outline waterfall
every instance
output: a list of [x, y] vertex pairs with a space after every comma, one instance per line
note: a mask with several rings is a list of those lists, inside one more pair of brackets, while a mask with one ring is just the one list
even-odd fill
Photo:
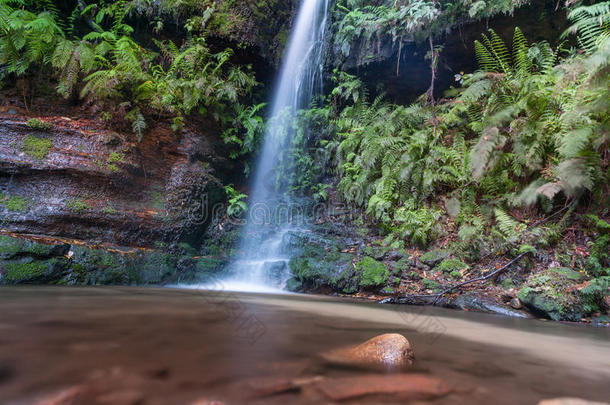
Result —
[[281, 288], [290, 276], [288, 266], [290, 254], [282, 249], [282, 239], [286, 233], [298, 227], [290, 218], [290, 207], [284, 192], [276, 190], [275, 181], [279, 175], [288, 178], [290, 173], [278, 173], [278, 169], [290, 158], [292, 134], [284, 117], [310, 105], [313, 95], [322, 93], [323, 54], [324, 42], [327, 26], [329, 0], [303, 0], [298, 12], [281, 68], [271, 108], [271, 116], [260, 155], [255, 170], [249, 202], [249, 210], [240, 246], [241, 256], [237, 258], [231, 266], [233, 275], [226, 282], [227, 288], [243, 290], [265, 290], [270, 287]]

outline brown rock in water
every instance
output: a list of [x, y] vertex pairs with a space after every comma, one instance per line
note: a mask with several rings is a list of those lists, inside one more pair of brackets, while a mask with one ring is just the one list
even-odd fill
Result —
[[353, 377], [331, 378], [318, 382], [316, 385], [328, 398], [334, 401], [340, 401], [374, 395], [391, 396], [393, 399], [406, 401], [417, 400], [430, 400], [442, 397], [448, 395], [452, 390], [440, 380], [436, 378], [424, 375], [412, 374], [397, 374], [393, 375], [365, 375]]
[[557, 398], [553, 399], [549, 399], [540, 401], [537, 405], [610, 405], [609, 403], [605, 402], [597, 402], [589, 401], [577, 398]]
[[338, 349], [322, 354], [322, 358], [329, 363], [337, 365], [372, 369], [398, 371], [410, 368], [414, 362], [414, 354], [411, 346], [408, 340], [402, 335], [393, 333], [391, 334], [384, 334], [373, 338], [361, 344], [344, 348]]

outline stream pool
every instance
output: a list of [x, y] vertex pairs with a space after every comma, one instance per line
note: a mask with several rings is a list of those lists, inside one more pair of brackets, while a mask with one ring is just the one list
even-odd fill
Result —
[[[610, 329], [525, 319], [516, 319], [427, 307], [390, 306], [357, 302], [338, 298], [304, 295], [254, 294], [219, 291], [114, 287], [69, 288], [61, 287], [0, 287], [0, 405], [160, 404], [183, 405], [224, 404], [308, 404], [312, 403], [383, 404], [405, 403], [464, 404], [536, 404], [543, 399], [568, 396], [600, 401], [610, 398]], [[363, 341], [387, 332], [401, 333], [409, 339], [415, 351], [416, 364], [406, 377], [440, 381], [449, 388], [448, 392], [428, 397], [385, 394], [375, 387], [380, 377], [390, 385], [394, 377], [365, 370], [333, 367], [321, 361], [319, 353]], [[358, 386], [359, 395], [348, 391]], [[334, 396], [335, 392], [345, 393], [345, 397]]]

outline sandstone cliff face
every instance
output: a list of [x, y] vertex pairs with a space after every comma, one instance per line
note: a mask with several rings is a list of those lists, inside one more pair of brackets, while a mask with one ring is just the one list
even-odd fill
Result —
[[174, 134], [169, 127], [161, 123], [139, 143], [127, 135], [104, 129], [96, 122], [57, 116], [40, 117], [43, 121], [52, 124], [51, 129], [35, 129], [28, 125], [25, 117], [18, 115], [4, 115], [0, 120], [0, 215], [2, 232], [53, 236], [128, 246], [151, 247], [160, 242], [195, 241], [203, 236], [210, 218], [201, 213], [201, 202], [206, 199], [209, 205], [222, 202], [224, 195], [222, 182], [218, 177], [217, 168], [227, 176], [234, 168], [222, 155], [222, 144], [215, 140], [214, 128], [187, 129], [181, 134]]

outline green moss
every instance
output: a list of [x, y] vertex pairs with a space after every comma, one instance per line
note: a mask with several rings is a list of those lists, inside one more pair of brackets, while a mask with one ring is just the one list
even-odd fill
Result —
[[351, 254], [338, 252], [333, 247], [330, 252], [325, 249], [326, 243], [313, 243], [311, 242], [302, 248], [299, 255], [290, 259], [289, 266], [295, 278], [304, 286], [310, 288], [316, 288], [324, 286], [328, 286], [334, 290], [346, 293], [354, 293], [357, 289], [358, 279], [355, 275], [351, 264], [353, 257]]
[[35, 242], [25, 239], [15, 238], [7, 236], [0, 236], [0, 258], [9, 259], [18, 255], [27, 255], [41, 257], [48, 257], [56, 255], [62, 255], [63, 253], [62, 246], [54, 245], [49, 245]]
[[387, 282], [389, 276], [389, 272], [386, 266], [382, 263], [377, 261], [371, 257], [366, 256], [356, 264], [356, 269], [360, 274], [360, 286], [365, 288], [368, 287], [373, 287], [381, 285]]
[[426, 278], [422, 279], [422, 283], [425, 288], [428, 289], [435, 291], [439, 291], [441, 286], [440, 285], [437, 281], [429, 279], [424, 279]]
[[107, 160], [107, 163], [121, 163], [124, 161], [124, 157], [121, 153], [117, 152], [112, 152]]
[[384, 287], [381, 291], [382, 294], [392, 294], [394, 293], [394, 289], [391, 287]]
[[448, 252], [441, 250], [436, 249], [430, 251], [426, 253], [420, 257], [420, 261], [425, 264], [431, 266], [433, 266], [445, 259], [448, 255]]
[[551, 271], [567, 278], [567, 279], [577, 281], [583, 278], [582, 274], [569, 268], [563, 267], [556, 267], [554, 268], [550, 268], [549, 271]]
[[508, 290], [515, 287], [515, 285], [512, 279], [510, 278], [505, 278], [501, 283], [500, 285], [506, 290]]
[[120, 169], [117, 164], [117, 163], [121, 163], [124, 161], [124, 157], [121, 153], [117, 152], [112, 152], [109, 156], [107, 160], [107, 167], [110, 171], [115, 173], [120, 171]]
[[71, 211], [77, 213], [83, 212], [91, 209], [91, 207], [86, 203], [82, 200], [78, 199], [71, 199], [66, 203], [66, 207]]
[[27, 212], [29, 209], [32, 203], [30, 199], [18, 196], [8, 196], [0, 192], [0, 204], [6, 207], [9, 211], [22, 212]]
[[37, 118], [32, 118], [27, 121], [26, 125], [30, 128], [34, 130], [48, 131], [52, 129], [53, 128], [53, 124], [48, 122], [43, 121]]
[[5, 263], [4, 267], [6, 271], [5, 278], [11, 282], [16, 282], [31, 281], [41, 277], [44, 275], [48, 268], [47, 263], [39, 261], [34, 261], [30, 262], [19, 262]]
[[396, 285], [400, 284], [401, 280], [399, 277], [394, 277], [392, 281], [393, 284]]
[[149, 200], [152, 208], [159, 210], [163, 210], [165, 206], [165, 198], [160, 192], [154, 191], [150, 193], [150, 197]]
[[10, 258], [14, 256], [22, 250], [23, 242], [20, 240], [8, 236], [2, 235], [0, 238], [0, 257], [5, 258]]
[[23, 152], [32, 157], [38, 159], [44, 159], [48, 154], [52, 146], [51, 140], [37, 137], [31, 135], [27, 135], [23, 141], [22, 148]]
[[113, 215], [117, 213], [117, 211], [113, 206], [109, 205], [107, 205], [107, 206], [102, 209], [104, 210], [102, 210], [104, 214]]
[[462, 277], [460, 271], [468, 269], [469, 267], [467, 264], [458, 259], [453, 258], [451, 259], [445, 259], [438, 265], [437, 269], [443, 271], [441, 272], [449, 274], [453, 276], [455, 272], [460, 276], [456, 278]]
[[453, 278], [458, 279], [462, 278], [462, 273], [459, 271], [451, 271], [449, 275]]

